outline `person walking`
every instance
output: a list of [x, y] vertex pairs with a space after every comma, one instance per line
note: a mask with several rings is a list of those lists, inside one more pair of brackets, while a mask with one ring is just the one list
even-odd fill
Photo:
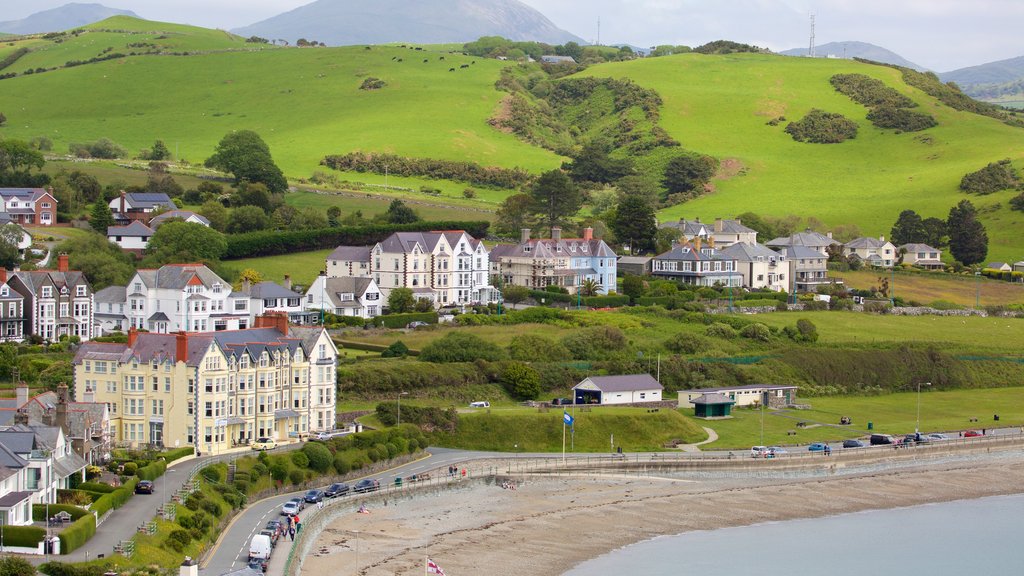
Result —
[[296, 534], [295, 528], [291, 527], [293, 528], [289, 528], [288, 533], [291, 541], [294, 541], [295, 537], [295, 532]]

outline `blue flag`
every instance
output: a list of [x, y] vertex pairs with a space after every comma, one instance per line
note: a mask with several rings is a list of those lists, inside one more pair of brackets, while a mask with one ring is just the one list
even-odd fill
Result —
[[563, 420], [565, 425], [567, 425], [572, 426], [574, 422], [574, 418], [567, 412], [563, 411]]

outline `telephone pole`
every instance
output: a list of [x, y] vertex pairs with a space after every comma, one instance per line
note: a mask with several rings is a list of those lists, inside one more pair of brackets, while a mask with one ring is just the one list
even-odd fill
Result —
[[811, 13], [810, 16], [810, 39], [809, 44], [808, 57], [812, 58], [816, 57], [815, 36], [815, 14]]

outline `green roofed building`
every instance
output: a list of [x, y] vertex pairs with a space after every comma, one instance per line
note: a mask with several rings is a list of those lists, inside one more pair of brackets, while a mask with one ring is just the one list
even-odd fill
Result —
[[731, 417], [731, 408], [737, 402], [720, 393], [707, 393], [689, 401], [694, 405], [695, 417], [708, 419], [717, 418], [727, 418]]

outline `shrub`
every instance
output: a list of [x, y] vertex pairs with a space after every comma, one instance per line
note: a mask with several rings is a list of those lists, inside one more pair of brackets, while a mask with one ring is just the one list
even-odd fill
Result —
[[463, 181], [472, 184], [510, 189], [519, 188], [531, 182], [533, 176], [527, 171], [520, 168], [507, 169], [490, 166], [485, 167], [475, 163], [425, 158], [411, 158], [385, 153], [371, 153], [353, 152], [348, 154], [326, 156], [320, 164], [339, 171], [365, 172], [413, 177], [422, 176], [439, 179]]
[[161, 454], [167, 464], [169, 464], [177, 460], [193, 454], [194, 448], [191, 446], [169, 450]]
[[210, 482], [214, 483], [221, 482], [222, 478], [221, 471], [219, 467], [213, 466], [208, 466], [200, 470], [200, 475], [205, 479]]
[[0, 556], [0, 575], [5, 576], [35, 576], [36, 572], [35, 568], [30, 562], [23, 558], [10, 555]]
[[309, 465], [309, 459], [303, 451], [293, 451], [290, 455], [291, 460], [294, 465], [299, 468], [307, 468]]
[[366, 77], [360, 86], [359, 90], [375, 90], [380, 89], [386, 86], [386, 82], [378, 78], [372, 77]]
[[908, 108], [917, 107], [916, 103], [893, 88], [886, 85], [881, 81], [862, 74], [837, 74], [831, 77], [830, 82], [837, 91], [849, 97], [856, 102], [870, 108], [882, 106], [894, 108]]
[[86, 514], [76, 520], [69, 526], [61, 531], [59, 535], [61, 554], [67, 554], [79, 548], [86, 543], [95, 534], [96, 528], [96, 518], [91, 514]]
[[107, 569], [105, 565], [100, 563], [86, 564], [74, 564], [59, 562], [47, 562], [39, 565], [39, 571], [49, 576], [102, 576]]
[[736, 330], [731, 326], [724, 323], [716, 322], [707, 327], [705, 332], [707, 336], [728, 339], [732, 339], [736, 337]]
[[166, 539], [166, 544], [179, 553], [183, 551], [191, 543], [192, 539], [190, 534], [187, 530], [181, 529], [175, 529], [169, 533]]
[[302, 450], [307, 457], [309, 468], [321, 473], [327, 472], [331, 465], [332, 461], [332, 456], [329, 449], [321, 443], [315, 442], [305, 444]]
[[615, 308], [625, 306], [629, 304], [629, 296], [623, 295], [607, 295], [603, 296], [582, 297], [582, 303], [586, 306], [594, 308]]
[[523, 334], [512, 337], [509, 346], [509, 355], [512, 360], [516, 360], [532, 362], [557, 362], [571, 359], [571, 354], [567, 348], [546, 337], [532, 334]]
[[136, 474], [139, 468], [137, 463], [133, 462], [127, 462], [123, 464], [123, 472], [125, 475], [132, 476]]
[[305, 472], [300, 469], [293, 469], [289, 474], [289, 480], [291, 484], [296, 485], [300, 484], [305, 481]]
[[745, 325], [739, 333], [742, 337], [754, 340], [765, 342], [769, 341], [771, 337], [771, 330], [765, 324], [759, 323]]
[[570, 351], [575, 359], [582, 360], [598, 360], [606, 358], [614, 353], [625, 351], [627, 343], [626, 337], [619, 328], [612, 326], [594, 326], [581, 329], [566, 336], [561, 341], [562, 345]]
[[812, 109], [805, 117], [798, 121], [789, 123], [785, 129], [796, 141], [814, 143], [840, 143], [846, 140], [855, 138], [857, 134], [857, 124], [838, 113], [831, 113], [818, 109]]
[[112, 492], [118, 488], [104, 483], [88, 482], [84, 482], [79, 485], [78, 489], [93, 492], [97, 492], [105, 494]]
[[334, 455], [333, 467], [337, 473], [343, 475], [349, 473], [352, 468], [351, 462], [348, 456], [341, 452], [339, 452]]
[[278, 482], [283, 482], [288, 476], [288, 469], [286, 465], [282, 462], [276, 462], [270, 466], [270, 474], [273, 479]]
[[879, 128], [895, 129], [905, 132], [914, 132], [924, 130], [936, 126], [938, 122], [930, 115], [901, 108], [896, 108], [888, 106], [881, 106], [871, 110], [866, 118]]
[[46, 537], [46, 529], [33, 526], [13, 526], [7, 525], [4, 528], [2, 539], [3, 546], [30, 547], [35, 547]]
[[423, 348], [419, 357], [420, 361], [439, 363], [462, 362], [472, 362], [478, 360], [496, 361], [505, 358], [505, 352], [495, 344], [488, 342], [473, 334], [462, 332], [452, 332], [439, 339], [432, 342]]
[[801, 341], [806, 342], [816, 342], [819, 338], [815, 325], [810, 320], [804, 319], [799, 319], [796, 323], [796, 328], [800, 336]]
[[200, 508], [204, 511], [209, 514], [213, 517], [219, 517], [221, 513], [220, 507], [218, 503], [212, 500], [206, 499], [208, 500], [203, 500], [200, 504]]
[[159, 460], [148, 465], [147, 465], [137, 469], [136, 474], [140, 479], [149, 480], [154, 480], [161, 476], [165, 473], [167, 465], [165, 461]]
[[509, 362], [501, 372], [500, 383], [510, 395], [517, 399], [524, 400], [536, 399], [541, 392], [540, 376], [536, 370], [522, 362]]
[[399, 340], [397, 340], [386, 348], [381, 354], [381, 357], [385, 358], [400, 357], [404, 357], [408, 354], [409, 350], [405, 344]]
[[88, 511], [78, 506], [62, 504], [34, 504], [32, 507], [32, 520], [42, 522], [46, 520], [47, 509], [51, 517], [59, 512], [68, 512], [71, 516], [72, 520], [76, 520], [85, 515], [91, 515]]
[[998, 162], [992, 163], [977, 171], [965, 175], [960, 182], [960, 189], [968, 193], [987, 194], [1016, 187], [1021, 182], [1009, 159], [1005, 159]]
[[696, 334], [684, 333], [678, 333], [671, 337], [664, 343], [664, 347], [672, 352], [689, 355], [695, 354], [706, 351], [712, 347], [711, 343], [705, 338]]

